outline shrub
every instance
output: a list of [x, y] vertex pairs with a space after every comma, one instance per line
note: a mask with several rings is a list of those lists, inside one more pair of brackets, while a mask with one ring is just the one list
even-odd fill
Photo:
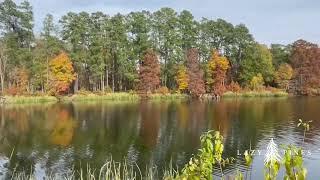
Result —
[[111, 88], [109, 87], [108, 86], [105, 90], [106, 93], [112, 93], [113, 92]]
[[156, 90], [156, 93], [164, 95], [171, 93], [170, 92], [168, 88], [164, 86], [161, 87]]
[[5, 91], [5, 94], [8, 95], [14, 96], [19, 95], [19, 88], [15, 87], [9, 87], [11, 88], [7, 88]]
[[241, 86], [237, 83], [239, 82], [235, 82], [233, 81], [227, 86], [227, 90], [233, 92], [240, 92], [241, 90]]
[[79, 90], [78, 90], [76, 94], [81, 95], [87, 95], [91, 94], [91, 92], [86, 90], [82, 88]]

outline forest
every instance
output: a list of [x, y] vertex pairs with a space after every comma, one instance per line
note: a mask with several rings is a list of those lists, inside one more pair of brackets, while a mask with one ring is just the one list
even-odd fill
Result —
[[79, 91], [104, 92], [116, 92], [129, 91], [150, 93], [159, 92], [186, 93], [196, 97], [206, 93], [220, 95], [227, 91], [281, 89], [296, 95], [320, 95], [320, 50], [317, 44], [300, 39], [291, 44], [283, 45], [279, 44], [263, 45], [256, 41], [247, 27], [243, 24], [234, 25], [222, 19], [210, 19], [204, 18], [197, 20], [190, 11], [185, 10], [178, 12], [173, 9], [165, 7], [153, 12], [145, 11], [111, 15], [100, 12], [89, 13], [85, 12], [70, 12], [55, 20], [52, 14], [47, 14], [42, 25], [41, 33], [35, 33], [34, 26], [34, 18], [32, 6], [27, 0], [18, 4], [11, 0], [4, 0], [0, 5], [0, 71], [1, 93], [7, 95], [31, 95], [40, 94], [61, 95], [77, 93]]

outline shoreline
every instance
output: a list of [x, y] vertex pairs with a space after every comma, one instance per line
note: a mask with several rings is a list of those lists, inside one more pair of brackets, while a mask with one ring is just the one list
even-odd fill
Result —
[[[184, 100], [192, 98], [187, 94], [151, 94], [144, 98], [135, 93], [119, 92], [115, 92], [117, 93], [97, 94], [92, 93], [88, 94], [75, 94], [68, 96], [64, 96], [58, 97], [45, 95], [41, 96], [22, 96], [24, 95], [18, 96], [4, 96], [4, 103], [1, 104], [26, 104], [37, 103], [60, 102], [75, 102], [110, 101], [139, 101], [145, 99], [154, 101], [171, 100]], [[222, 99], [239, 98], [270, 98], [285, 97], [294, 96], [282, 91], [277, 92], [265, 91], [248, 91], [246, 92], [228, 92], [224, 93], [221, 97]], [[213, 96], [204, 95], [202, 99], [205, 100], [211, 100]]]

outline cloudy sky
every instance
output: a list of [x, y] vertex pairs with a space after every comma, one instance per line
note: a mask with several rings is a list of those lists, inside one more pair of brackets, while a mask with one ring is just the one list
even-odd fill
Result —
[[[301, 38], [320, 44], [320, 26], [319, 22], [320, 16], [320, 0], [29, 0], [33, 6], [35, 15], [36, 26], [36, 30], [40, 29], [42, 20], [47, 13], [51, 13], [58, 18], [70, 11], [78, 12], [83, 11], [93, 12], [96, 11], [102, 11], [108, 14], [114, 14], [118, 12], [127, 13], [132, 11], [145, 10], [154, 11], [162, 7], [170, 7], [180, 11], [186, 9], [192, 12], [197, 19], [204, 17], [212, 19], [222, 18], [234, 24], [245, 23], [257, 41], [267, 44], [274, 43], [290, 43]], [[16, 0], [16, 2], [21, 2], [21, 0]]]

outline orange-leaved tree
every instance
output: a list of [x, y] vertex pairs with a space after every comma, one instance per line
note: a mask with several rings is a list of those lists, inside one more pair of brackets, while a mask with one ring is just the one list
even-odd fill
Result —
[[70, 87], [71, 83], [75, 80], [76, 74], [74, 71], [73, 65], [68, 55], [64, 52], [62, 52], [57, 56], [53, 59], [50, 62], [49, 67], [50, 65], [50, 70], [51, 90], [58, 94], [64, 94], [68, 92]]
[[186, 67], [182, 65], [181, 64], [178, 68], [177, 73], [175, 78], [178, 85], [178, 88], [179, 92], [185, 92], [187, 90], [188, 86], [189, 77], [188, 76]]
[[227, 74], [228, 69], [230, 68], [230, 64], [227, 58], [219, 55], [218, 51], [214, 50], [212, 52], [211, 58], [208, 62], [207, 68], [208, 68], [207, 72], [209, 77], [207, 79], [207, 84], [212, 88], [212, 92], [216, 95], [222, 95], [226, 88], [225, 86], [225, 82]]

